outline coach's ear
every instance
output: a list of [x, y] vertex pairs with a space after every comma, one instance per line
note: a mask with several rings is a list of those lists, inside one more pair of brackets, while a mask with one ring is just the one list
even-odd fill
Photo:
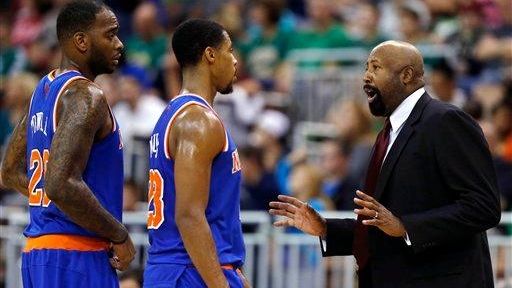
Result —
[[86, 53], [89, 47], [89, 37], [83, 32], [78, 32], [74, 34], [72, 39], [73, 39], [74, 44], [81, 53]]
[[207, 47], [204, 52], [204, 56], [209, 64], [213, 64], [215, 61], [215, 49], [214, 49], [211, 47]]

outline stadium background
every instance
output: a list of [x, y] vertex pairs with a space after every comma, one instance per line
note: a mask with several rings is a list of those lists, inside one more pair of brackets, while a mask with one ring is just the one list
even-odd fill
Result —
[[[189, 17], [207, 17], [220, 22], [230, 33], [238, 60], [238, 77], [233, 94], [217, 96], [215, 106], [237, 142], [243, 165], [242, 211], [266, 211], [268, 202], [281, 193], [294, 195], [323, 211], [351, 211], [354, 188], [361, 187], [371, 147], [383, 120], [370, 116], [361, 87], [365, 60], [372, 47], [387, 39], [400, 39], [416, 45], [424, 54], [427, 71], [427, 90], [431, 95], [464, 109], [480, 123], [494, 157], [504, 213], [512, 210], [512, 0], [380, 0], [368, 1], [346, 0], [174, 0], [128, 1], [104, 1], [113, 8], [121, 24], [120, 35], [125, 47], [122, 65], [115, 74], [99, 76], [96, 82], [104, 89], [122, 130], [125, 147], [125, 212], [132, 212], [132, 233], [143, 232], [144, 213], [146, 196], [147, 138], [165, 105], [180, 89], [179, 68], [170, 48], [170, 38], [175, 27]], [[57, 13], [68, 0], [3, 0], [0, 7], [0, 147], [3, 151], [10, 133], [22, 115], [39, 78], [58, 66], [60, 57], [55, 28]], [[268, 217], [249, 213], [248, 222], [256, 222], [243, 226], [248, 234], [262, 232], [258, 225], [267, 227], [262, 236], [270, 249], [254, 248], [255, 279], [267, 268], [260, 265], [262, 254], [282, 251], [285, 255], [274, 262], [267, 282], [280, 288], [279, 280], [286, 282], [283, 287], [313, 287], [302, 281], [290, 282], [283, 276], [274, 282], [275, 274], [294, 265], [293, 261], [303, 263], [293, 272], [314, 279], [313, 266], [321, 266], [325, 283], [334, 282], [335, 266], [327, 261], [319, 265], [315, 242], [292, 230], [276, 232], [267, 226]], [[16, 228], [11, 216], [26, 211], [25, 199], [16, 193], [2, 189], [0, 193], [1, 248], [0, 261], [0, 288], [9, 274], [9, 242]], [[493, 260], [497, 287], [512, 287], [512, 246], [496, 248]], [[503, 213], [503, 226], [488, 232], [510, 244], [512, 214]], [[298, 258], [292, 260], [293, 248], [275, 245], [276, 234], [297, 237]], [[136, 277], [144, 256], [141, 252], [127, 278]], [[315, 287], [348, 287], [324, 284]], [[271, 287], [260, 280], [259, 287]]]

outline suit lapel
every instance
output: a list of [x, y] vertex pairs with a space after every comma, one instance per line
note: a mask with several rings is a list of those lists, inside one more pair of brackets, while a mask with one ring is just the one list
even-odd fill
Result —
[[379, 175], [374, 195], [375, 199], [380, 199], [381, 196], [397, 161], [403, 149], [412, 135], [413, 135], [415, 131], [414, 124], [419, 120], [423, 110], [431, 99], [431, 97], [425, 92], [420, 98], [416, 104], [401, 130], [399, 134], [395, 140], [384, 162]]

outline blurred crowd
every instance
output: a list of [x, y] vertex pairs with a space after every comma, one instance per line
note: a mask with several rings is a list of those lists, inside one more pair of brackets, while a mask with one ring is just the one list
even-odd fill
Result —
[[[297, 81], [299, 75], [318, 74], [332, 70], [338, 73], [356, 73], [352, 85], [361, 88], [364, 63], [359, 59], [322, 57], [312, 60], [290, 61], [294, 52], [306, 49], [310, 51], [369, 51], [377, 44], [388, 39], [403, 40], [437, 53], [424, 53], [427, 66], [427, 91], [434, 97], [464, 109], [480, 123], [494, 158], [504, 210], [512, 211], [512, 0], [220, 0], [111, 0], [106, 2], [113, 8], [120, 22], [120, 36], [125, 46], [120, 68], [113, 75], [102, 75], [95, 80], [104, 90], [122, 131], [125, 149], [125, 211], [145, 210], [147, 139], [167, 102], [180, 92], [180, 70], [169, 45], [174, 28], [189, 17], [206, 17], [216, 20], [227, 29], [235, 45], [238, 78], [232, 94], [217, 96], [215, 106], [238, 145], [243, 167], [243, 188], [241, 206], [243, 210], [266, 210], [269, 202], [281, 194], [294, 195], [319, 210], [352, 210], [354, 205], [352, 201], [356, 188], [361, 190], [371, 147], [383, 121], [370, 115], [365, 98], [360, 91], [339, 89], [312, 123], [308, 117], [295, 112], [313, 105], [322, 97], [317, 95], [329, 81], [316, 78], [316, 86]], [[10, 133], [23, 115], [38, 79], [59, 66], [60, 54], [55, 29], [56, 18], [59, 10], [69, 0], [7, 0], [0, 3], [0, 146], [3, 150]], [[0, 205], [26, 207], [24, 198], [13, 192], [1, 190]]]

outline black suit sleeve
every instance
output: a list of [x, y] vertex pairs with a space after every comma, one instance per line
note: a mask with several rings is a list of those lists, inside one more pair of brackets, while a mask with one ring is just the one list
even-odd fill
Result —
[[351, 255], [353, 254], [352, 250], [354, 234], [354, 231], [356, 220], [352, 219], [326, 219], [327, 230], [326, 237], [326, 248], [325, 250], [322, 243], [320, 243], [322, 247], [322, 257], [333, 256], [340, 256]]
[[401, 219], [411, 240], [413, 251], [418, 252], [455, 240], [463, 240], [465, 236], [480, 233], [498, 224], [500, 219], [500, 204], [496, 178], [491, 156], [487, 144], [479, 126], [471, 117], [461, 111], [455, 110], [450, 110], [443, 115], [431, 134], [433, 138], [429, 139], [433, 146], [435, 157], [429, 161], [435, 161], [441, 175], [440, 181], [444, 181], [447, 188], [443, 193], [449, 199], [454, 199], [452, 204], [415, 214], [403, 215]]

